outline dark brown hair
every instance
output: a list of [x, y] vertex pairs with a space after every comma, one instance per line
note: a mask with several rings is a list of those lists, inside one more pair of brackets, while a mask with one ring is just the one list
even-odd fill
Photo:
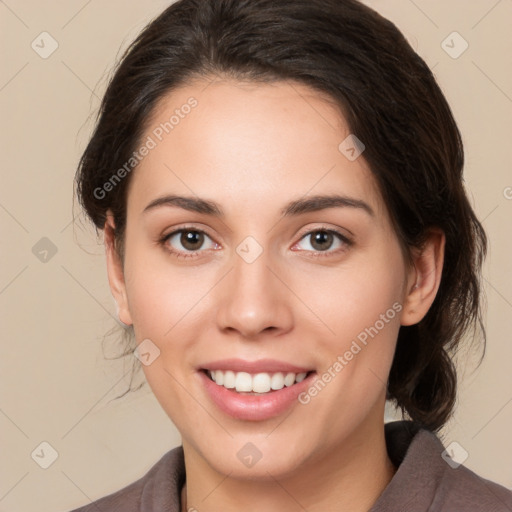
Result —
[[119, 181], [107, 194], [99, 193], [115, 172], [127, 162], [138, 145], [157, 102], [175, 88], [186, 84], [196, 77], [222, 76], [243, 80], [264, 81], [293, 80], [307, 85], [332, 98], [344, 113], [351, 130], [366, 146], [364, 157], [371, 167], [389, 211], [401, 244], [407, 251], [422, 244], [432, 226], [442, 229], [446, 236], [445, 258], [441, 284], [433, 305], [423, 320], [415, 325], [400, 328], [396, 351], [388, 382], [388, 397], [414, 420], [433, 430], [438, 430], [452, 414], [456, 396], [456, 370], [449, 354], [454, 353], [466, 332], [482, 325], [480, 303], [480, 272], [487, 245], [486, 236], [467, 199], [463, 184], [463, 149], [461, 137], [449, 107], [430, 69], [414, 51], [394, 24], [356, 0], [181, 0], [172, 5], [146, 27], [124, 54], [109, 84], [102, 101], [96, 128], [79, 164], [76, 180], [79, 201], [98, 229], [103, 229], [108, 208], [113, 211], [116, 225], [116, 245], [122, 257], [126, 212], [126, 195], [130, 174]]

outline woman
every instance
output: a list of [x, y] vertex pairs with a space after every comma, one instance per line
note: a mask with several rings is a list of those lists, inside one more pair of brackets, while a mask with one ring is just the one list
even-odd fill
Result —
[[[141, 480], [79, 511], [227, 511], [234, 510], [467, 511], [512, 510], [512, 492], [481, 477], [453, 460], [457, 446], [445, 450], [436, 433], [452, 414], [456, 395], [456, 373], [450, 357], [464, 335], [480, 321], [480, 270], [487, 239], [467, 199], [462, 185], [463, 151], [460, 135], [450, 110], [430, 70], [391, 22], [354, 0], [181, 0], [168, 8], [146, 28], [126, 52], [104, 96], [97, 126], [80, 163], [77, 178], [79, 200], [98, 229], [104, 230], [109, 284], [117, 303], [120, 320], [133, 331], [137, 355], [154, 394], [182, 435], [182, 446], [169, 451]], [[385, 399], [393, 400], [409, 419], [383, 425]]]

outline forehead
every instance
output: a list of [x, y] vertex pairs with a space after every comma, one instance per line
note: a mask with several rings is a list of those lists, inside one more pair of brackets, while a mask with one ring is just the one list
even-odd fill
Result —
[[339, 108], [330, 98], [303, 84], [288, 82], [260, 83], [201, 79], [176, 89], [160, 100], [147, 123], [141, 143], [151, 147], [134, 172], [130, 184], [129, 203], [140, 212], [151, 199], [164, 193], [183, 193], [208, 197], [225, 204], [228, 213], [256, 207], [272, 208], [283, 203], [283, 198], [334, 192], [365, 198], [376, 212], [382, 212], [383, 204], [375, 180], [363, 157], [350, 160], [339, 145], [352, 134]]

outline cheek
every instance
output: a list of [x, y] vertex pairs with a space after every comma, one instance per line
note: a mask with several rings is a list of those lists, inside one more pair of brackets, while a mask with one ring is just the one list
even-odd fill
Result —
[[[364, 415], [380, 397], [386, 385], [393, 358], [400, 325], [403, 297], [402, 293], [405, 276], [405, 266], [398, 246], [390, 246], [375, 252], [379, 257], [370, 254], [349, 266], [339, 268], [318, 280], [319, 274], [303, 290], [309, 290], [309, 304], [329, 329], [326, 336], [321, 337], [316, 350], [322, 357], [319, 379], [323, 381], [311, 390], [312, 394], [304, 397], [305, 402], [321, 392], [322, 397], [316, 403], [322, 419], [327, 422], [330, 404], [335, 403], [340, 407], [345, 407]], [[328, 389], [323, 391], [323, 382]]]
[[[214, 309], [214, 296], [211, 292], [218, 277], [215, 270], [205, 268], [195, 270], [185, 266], [180, 267], [155, 254], [156, 250], [149, 251], [144, 256], [141, 251], [134, 250], [126, 261], [126, 288], [135, 336], [138, 343], [148, 339], [155, 344], [159, 351], [159, 356], [151, 365], [143, 366], [144, 373], [157, 398], [172, 401], [179, 400], [180, 390], [173, 377], [180, 382], [190, 377], [202, 347], [199, 341], [205, 337], [205, 329], [214, 327], [209, 315]], [[170, 389], [175, 389], [176, 393], [171, 393], [167, 396]], [[169, 410], [169, 403], [165, 408]]]
[[158, 248], [146, 250], [133, 248], [131, 252], [127, 251], [125, 280], [129, 306], [135, 331], [139, 332], [141, 336], [162, 339], [185, 317], [190, 313], [201, 296], [201, 292], [205, 285], [204, 280], [204, 273], [192, 271], [184, 267], [180, 268], [170, 263]]
[[[374, 410], [380, 414], [381, 399], [384, 395], [400, 326], [401, 297], [400, 265], [393, 270], [389, 259], [387, 269], [378, 266], [366, 267], [366, 272], [351, 271], [333, 278], [330, 284], [323, 287], [324, 295], [315, 295], [317, 312], [323, 309], [323, 320], [334, 333], [321, 337], [314, 348], [320, 359], [318, 379], [301, 397], [301, 403], [308, 407], [319, 429], [324, 425], [331, 425], [330, 434], [334, 440], [345, 427], [361, 423]], [[350, 411], [350, 419], [345, 415], [345, 411]], [[326, 298], [332, 289], [331, 300]], [[333, 410], [342, 412], [333, 415]]]
[[395, 303], [400, 305], [403, 300], [402, 292], [404, 279], [404, 268], [400, 254], [393, 252], [385, 258], [370, 258], [360, 259], [349, 265], [341, 265], [337, 268], [303, 274], [295, 289], [308, 307], [326, 327], [326, 334], [331, 334], [330, 339], [348, 340], [355, 337], [366, 328], [372, 326], [379, 320], [381, 315], [386, 315], [387, 323], [399, 325], [398, 307], [392, 308]]

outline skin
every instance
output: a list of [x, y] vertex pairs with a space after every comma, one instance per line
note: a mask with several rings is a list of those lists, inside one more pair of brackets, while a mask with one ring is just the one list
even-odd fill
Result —
[[[160, 356], [143, 369], [155, 396], [182, 435], [188, 481], [182, 492], [183, 510], [222, 511], [369, 510], [396, 472], [386, 453], [383, 422], [386, 386], [400, 326], [420, 322], [432, 303], [439, 286], [444, 250], [444, 235], [434, 229], [422, 250], [412, 251], [413, 265], [407, 264], [380, 192], [363, 156], [351, 162], [337, 148], [351, 131], [333, 101], [305, 85], [288, 82], [266, 84], [204, 79], [192, 82], [167, 94], [154, 112], [144, 139], [193, 95], [199, 103], [148, 155], [130, 177], [124, 263], [112, 245], [114, 220], [110, 212], [104, 229], [109, 283], [119, 307], [120, 321], [133, 326], [138, 344], [147, 337], [160, 349]], [[347, 350], [359, 333], [376, 322], [396, 302], [403, 308], [306, 406], [299, 403], [277, 417], [262, 421], [239, 421], [220, 411], [205, 392], [195, 368], [204, 362], [233, 357], [249, 360], [272, 358], [315, 369], [320, 376]], [[361, 208], [338, 207], [282, 218], [283, 205], [297, 198], [336, 193], [360, 200], [371, 206], [373, 216]], [[194, 196], [218, 202], [226, 214], [221, 218], [166, 205], [143, 212], [148, 203], [166, 194]], [[178, 259], [168, 248], [187, 253], [178, 236], [166, 245], [158, 239], [184, 226], [207, 232], [196, 258]], [[324, 252], [314, 246], [313, 234], [322, 229], [336, 229], [353, 240], [350, 246], [334, 237]], [[235, 248], [249, 235], [264, 249], [261, 255], [251, 264], [238, 255]], [[237, 459], [237, 452], [249, 441], [263, 453], [258, 463], [249, 469]]]

